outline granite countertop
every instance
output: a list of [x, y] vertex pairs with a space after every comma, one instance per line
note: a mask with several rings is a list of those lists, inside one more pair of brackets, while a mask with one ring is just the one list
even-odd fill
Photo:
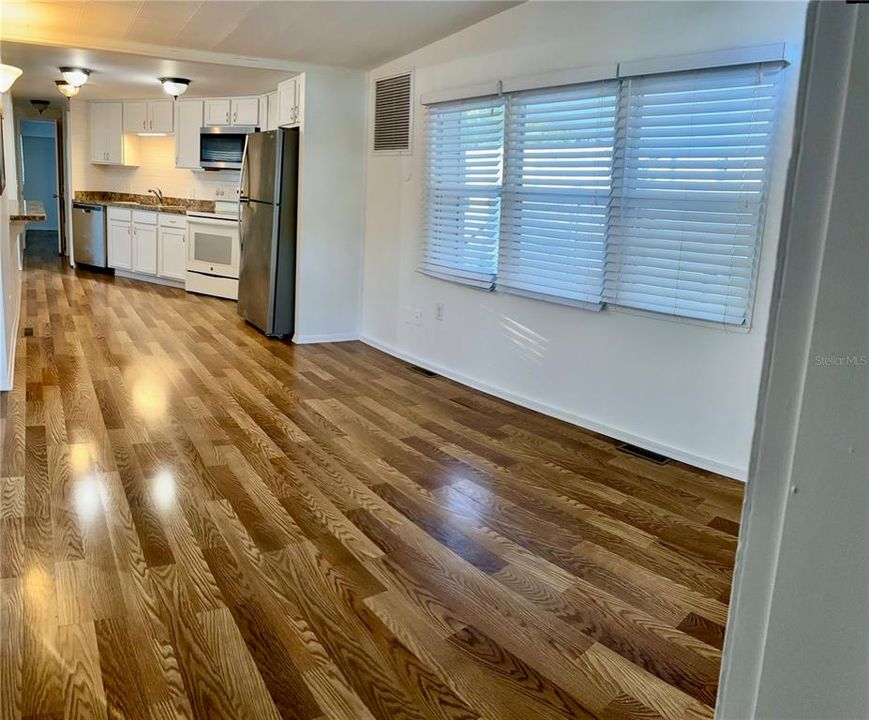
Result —
[[22, 222], [42, 222], [46, 220], [46, 215], [44, 206], [42, 202], [35, 200], [23, 200], [25, 201], [10, 200], [8, 205], [9, 211], [9, 223]]
[[74, 202], [79, 202], [146, 210], [175, 214], [185, 214], [189, 210], [208, 212], [214, 212], [214, 201], [202, 200], [196, 200], [185, 198], [165, 197], [162, 205], [158, 204], [155, 196], [129, 193], [122, 193], [99, 191], [75, 191]]

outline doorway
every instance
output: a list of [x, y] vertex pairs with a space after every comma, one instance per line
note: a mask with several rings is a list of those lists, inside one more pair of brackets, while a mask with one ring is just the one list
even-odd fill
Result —
[[62, 160], [59, 154], [59, 135], [57, 123], [53, 120], [21, 120], [19, 128], [21, 163], [21, 181], [22, 197], [26, 200], [37, 200], [45, 206], [46, 221], [28, 223], [24, 242], [27, 243], [27, 235], [40, 237], [44, 241], [52, 239], [62, 254], [65, 243], [63, 239], [65, 227], [60, 189]]

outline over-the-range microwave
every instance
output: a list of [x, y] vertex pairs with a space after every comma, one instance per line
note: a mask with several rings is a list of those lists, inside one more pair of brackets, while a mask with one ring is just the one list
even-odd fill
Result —
[[200, 128], [200, 164], [203, 170], [240, 170], [242, 166], [246, 136], [259, 130], [255, 126], [209, 126]]

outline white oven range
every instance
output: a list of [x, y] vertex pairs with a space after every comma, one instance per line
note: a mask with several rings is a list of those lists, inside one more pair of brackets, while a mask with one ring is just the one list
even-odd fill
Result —
[[237, 300], [240, 254], [239, 226], [237, 214], [222, 212], [213, 213], [194, 211], [188, 211], [188, 248], [185, 286], [187, 291]]

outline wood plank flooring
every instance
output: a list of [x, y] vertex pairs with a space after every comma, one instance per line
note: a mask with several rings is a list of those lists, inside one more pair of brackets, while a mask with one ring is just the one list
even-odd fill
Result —
[[709, 718], [714, 705], [742, 496], [740, 483], [676, 463], [660, 466], [623, 454], [609, 440], [438, 378], [427, 378], [361, 343], [297, 346], [267, 340], [238, 320], [233, 303], [63, 267], [49, 243], [33, 238], [25, 278], [23, 315], [15, 360], [15, 389], [0, 398], [0, 718], [198, 718], [389, 719]]

